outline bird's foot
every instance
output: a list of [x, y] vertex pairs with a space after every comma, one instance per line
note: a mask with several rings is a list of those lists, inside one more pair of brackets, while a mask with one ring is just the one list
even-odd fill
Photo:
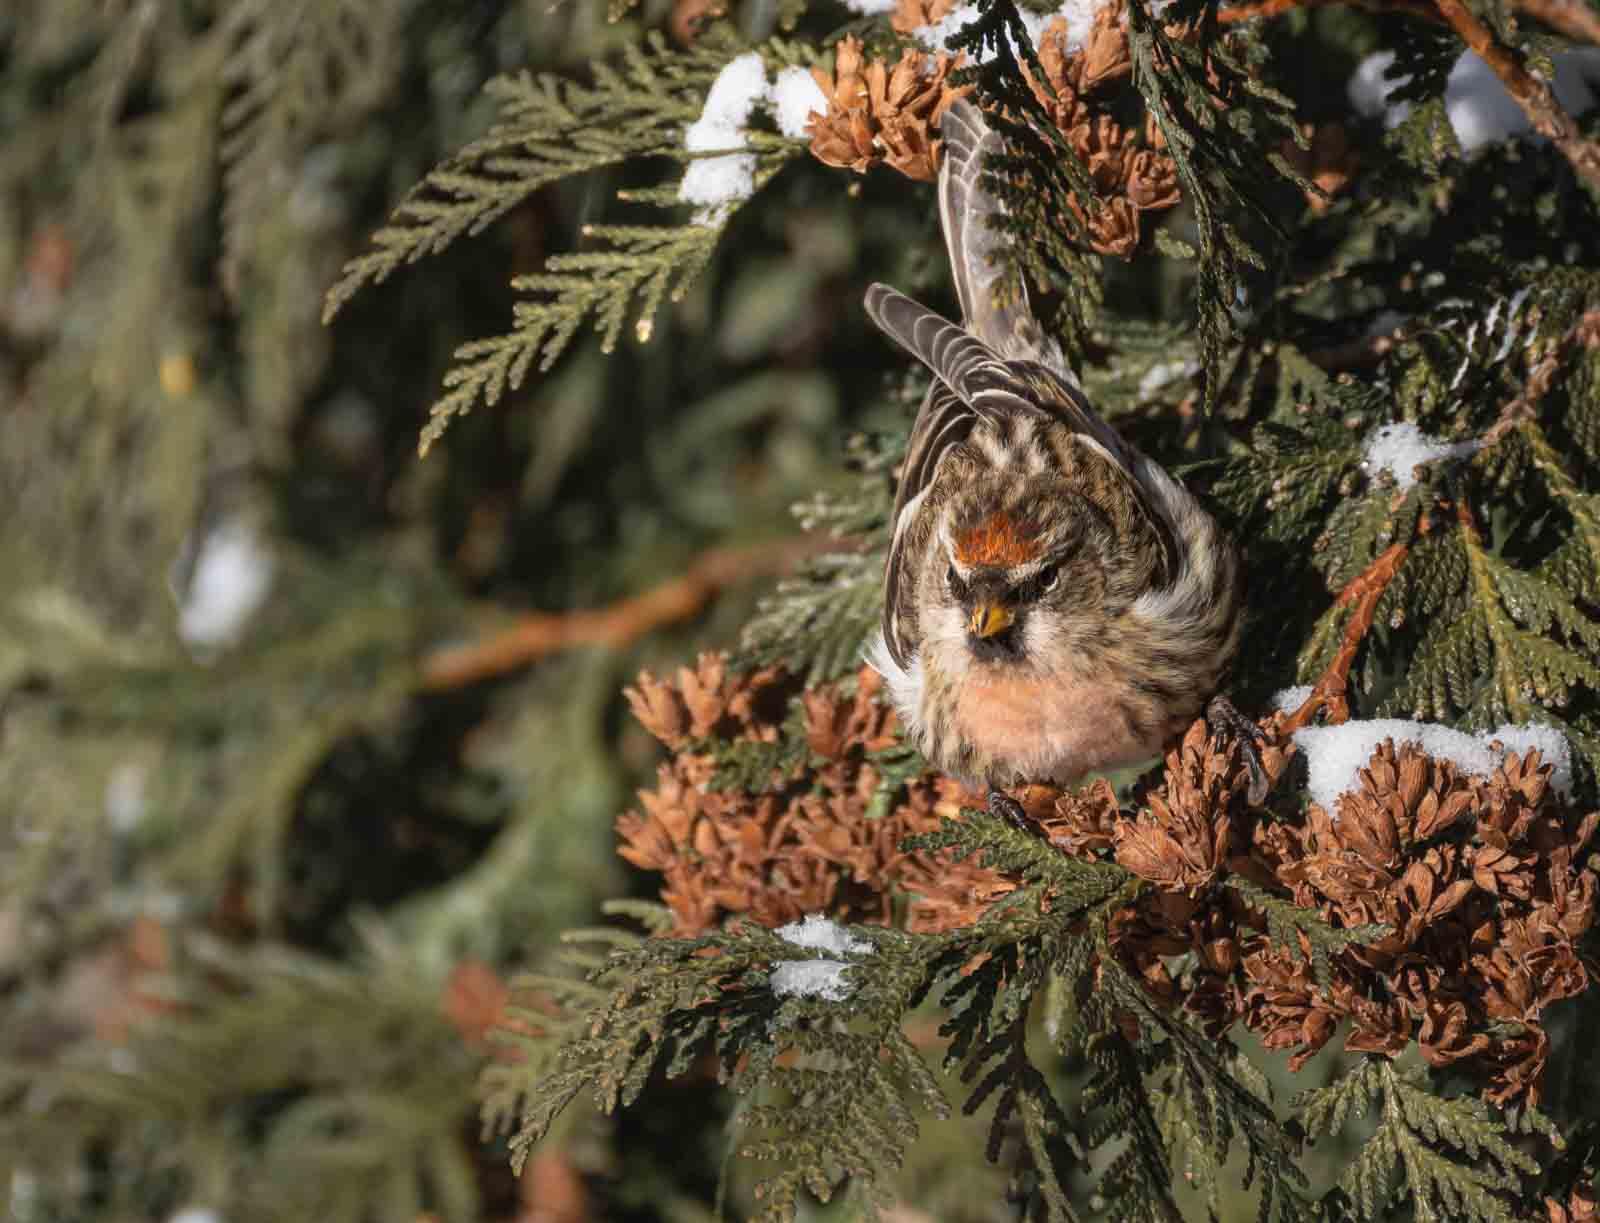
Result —
[[1250, 775], [1250, 783], [1246, 797], [1252, 806], [1258, 806], [1265, 802], [1272, 783], [1263, 765], [1258, 744], [1266, 737], [1257, 723], [1240, 712], [1227, 697], [1219, 694], [1208, 703], [1205, 712], [1207, 722], [1233, 735], [1239, 745]]
[[1004, 821], [1020, 831], [1033, 836], [1039, 836], [1038, 829], [1029, 821], [1024, 807], [1019, 801], [1000, 790], [992, 789], [988, 793], [987, 805], [990, 814]]

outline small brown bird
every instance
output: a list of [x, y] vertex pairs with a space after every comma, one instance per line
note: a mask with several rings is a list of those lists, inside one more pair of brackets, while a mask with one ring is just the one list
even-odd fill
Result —
[[[871, 286], [864, 303], [875, 324], [932, 370], [934, 378], [913, 426], [899, 484], [886, 569], [882, 638], [870, 651], [913, 742], [937, 769], [992, 788], [991, 806], [1016, 820], [1021, 810], [997, 789], [1026, 781], [1075, 782], [1089, 772], [1150, 758], [1187, 727], [1217, 693], [1238, 646], [1243, 606], [1242, 570], [1232, 542], [1187, 490], [1096, 416], [1057, 345], [1043, 335], [1019, 279], [993, 258], [1001, 240], [989, 220], [1001, 207], [982, 186], [985, 155], [1002, 147], [975, 105], [961, 100], [945, 114], [938, 202], [964, 323], [958, 327], [886, 285]], [[1208, 711], [1237, 731], [1255, 727], [1219, 698]], [[1249, 738], [1254, 800], [1264, 797], [1265, 782]]]

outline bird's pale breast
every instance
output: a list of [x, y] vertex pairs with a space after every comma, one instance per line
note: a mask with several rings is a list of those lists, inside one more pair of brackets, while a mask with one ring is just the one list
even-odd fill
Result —
[[1080, 682], [989, 674], [974, 670], [956, 684], [954, 740], [971, 746], [975, 760], [990, 762], [992, 772], [1041, 781], [1074, 782], [1090, 771], [1139, 761], [1159, 753], [1164, 726], [1152, 735], [1148, 726], [1134, 727], [1127, 694], [1113, 690], [1106, 682]]

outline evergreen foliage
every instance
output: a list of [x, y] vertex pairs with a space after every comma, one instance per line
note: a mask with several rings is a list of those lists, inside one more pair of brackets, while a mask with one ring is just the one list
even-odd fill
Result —
[[[1250, 15], [1207, 0], [1113, 0], [1111, 51], [1066, 102], [1027, 0], [977, 0], [952, 38], [949, 77], [915, 31], [950, 15], [946, 2], [749, 4], [203, 0], [177, 5], [18, 0], [0, 14], [0, 567], [0, 1198], [19, 1221], [147, 1218], [460, 1220], [565, 1217], [797, 1218], [824, 1202], [871, 1219], [904, 1205], [942, 1219], [1575, 1220], [1595, 1203], [1594, 1037], [1592, 811], [1600, 759], [1600, 191], [1583, 170], [1600, 118], [1549, 141], [1463, 139], [1448, 92], [1465, 30], [1510, 74], [1541, 69], [1594, 27], [1552, 5], [1421, 0]], [[987, 171], [1021, 281], [1104, 415], [1203, 494], [1244, 547], [1252, 607], [1231, 695], [1263, 721], [1272, 797], [1251, 808], [1236, 747], [1198, 727], [1143, 779], [1023, 792], [1030, 832], [994, 816], [900, 740], [860, 654], [876, 628], [896, 469], [924, 378], [866, 330], [855, 304], [878, 278], [949, 304], [930, 189], [903, 180], [942, 89], [970, 89], [1007, 141]], [[1304, 682], [1327, 712], [1559, 729], [1577, 765], [1568, 795], [1526, 754], [1486, 779], [1389, 749], [1332, 811], [1307, 804], [1276, 690]], [[760, 99], [732, 149], [687, 147], [724, 67], [753, 51], [769, 77], [812, 68], [859, 179]], [[710, 643], [730, 653], [629, 700], [674, 756], [618, 829], [695, 882], [705, 928], [686, 928], [684, 896], [617, 869], [610, 823], [657, 764], [619, 699], [627, 676]], [[698, 550], [801, 531], [819, 544], [764, 593], [683, 578]], [[1137, 152], [1177, 184], [1110, 257], [1093, 253]], [[725, 915], [804, 898], [860, 917], [822, 941]], [[1406, 115], [1358, 120], [1341, 103], [1349, 71], [1380, 48]], [[746, 155], [751, 190], [699, 211], [680, 189], [695, 162]], [[201, 614], [219, 564], [265, 586], [219, 629]], [[1417, 467], [1385, 465], [1375, 442], [1398, 425], [1426, 444]], [[848, 36], [869, 63], [855, 92], [838, 66]]]
[[1379, 1216], [1389, 1203], [1404, 1198], [1420, 1219], [1516, 1220], [1519, 1216], [1513, 1204], [1524, 1180], [1539, 1173], [1538, 1163], [1510, 1140], [1505, 1126], [1492, 1117], [1481, 1102], [1468, 1096], [1441, 1100], [1415, 1068], [1400, 1069], [1389, 1063], [1365, 1062], [1329, 1086], [1309, 1091], [1301, 1102], [1307, 1134], [1333, 1133], [1345, 1125], [1352, 1112], [1359, 1117], [1372, 1109], [1379, 1123], [1340, 1179], [1339, 1188], [1357, 1217]]

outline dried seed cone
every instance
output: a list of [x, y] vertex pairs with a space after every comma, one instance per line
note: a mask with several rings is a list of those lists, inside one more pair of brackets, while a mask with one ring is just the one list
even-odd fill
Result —
[[[1331, 811], [1313, 803], [1302, 820], [1249, 807], [1249, 771], [1232, 736], [1212, 735], [1201, 720], [1140, 785], [1140, 810], [1126, 812], [1103, 779], [1072, 791], [1036, 784], [1016, 795], [1046, 840], [1063, 854], [1119, 864], [1146, 885], [1108, 919], [1111, 951], [1158, 1005], [1184, 1009], [1201, 1029], [1217, 1037], [1240, 1022], [1299, 1067], [1343, 1030], [1348, 1050], [1396, 1057], [1415, 1042], [1428, 1063], [1474, 1077], [1496, 1104], [1537, 1103], [1551, 1046], [1544, 1018], [1549, 1005], [1589, 989], [1590, 976], [1577, 946], [1593, 924], [1600, 883], [1585, 854], [1600, 813], [1580, 817], [1553, 791], [1539, 753], [1509, 754], [1491, 777], [1473, 776], [1410, 745], [1382, 744]], [[622, 857], [663, 877], [662, 895], [683, 935], [712, 929], [734, 914], [775, 926], [815, 911], [931, 932], [969, 925], [1015, 884], [990, 870], [899, 849], [902, 842], [983, 799], [937, 774], [915, 777], [883, 813], [875, 754], [896, 744], [896, 728], [873, 672], [807, 691], [775, 670], [736, 675], [719, 656], [708, 655], [667, 683], [645, 674], [627, 696], [641, 722], [676, 752], [635, 810], [618, 820]], [[712, 738], [760, 747], [797, 734], [801, 720], [807, 759], [750, 791], [714, 788], [715, 762], [704, 745]], [[1331, 928], [1380, 927], [1314, 965], [1309, 935], [1269, 937], [1258, 899], [1227, 884], [1240, 877], [1316, 914]], [[1276, 780], [1294, 752], [1277, 715], [1266, 723], [1261, 765]]]
[[[866, 754], [896, 745], [895, 716], [879, 699], [880, 677], [864, 668], [851, 684], [828, 685], [801, 692], [792, 680], [773, 670], [735, 675], [721, 656], [708, 654], [667, 683], [646, 672], [626, 695], [640, 722], [676, 753], [658, 772], [657, 786], [639, 794], [639, 808], [618, 818], [619, 856], [664, 878], [660, 897], [675, 916], [677, 935], [699, 934], [738, 914], [773, 927], [819, 911], [847, 920], [888, 924], [902, 900], [906, 929], [932, 931], [965, 926], [1014, 885], [990, 871], [899, 849], [906, 837], [936, 829], [943, 817], [982, 800], [954, 783], [930, 774], [909, 783], [900, 802], [879, 818], [870, 816], [880, 776]], [[809, 760], [786, 775], [777, 771], [759, 792], [713, 786], [716, 764], [709, 752], [697, 749], [707, 735], [751, 746], [776, 742], [794, 701], [800, 708]]]
[[1074, 198], [1068, 204], [1086, 234], [1087, 245], [1098, 253], [1128, 258], [1136, 251], [1141, 237], [1141, 213], [1169, 209], [1181, 200], [1175, 163], [1150, 123], [1126, 128], [1111, 105], [1115, 91], [1131, 77], [1131, 60], [1122, 5], [1116, 1], [1099, 9], [1081, 48], [1069, 49], [1066, 23], [1059, 18], [1047, 27], [1038, 52], [1044, 80], [1029, 79], [1034, 94], [1088, 170], [1095, 195], [1093, 201]]
[[1245, 960], [1244, 1019], [1272, 1047], [1296, 1049], [1296, 1064], [1313, 1054], [1333, 1034], [1330, 1024], [1309, 1014], [1352, 1023], [1347, 1049], [1395, 1055], [1415, 1038], [1425, 1059], [1435, 1066], [1456, 1066], [1483, 1079], [1486, 1097], [1499, 1104], [1537, 1100], [1550, 1042], [1541, 1021], [1545, 1007], [1587, 989], [1590, 980], [1575, 943], [1593, 922], [1597, 877], [1580, 859], [1600, 814], [1580, 818], [1558, 801], [1538, 752], [1509, 756], [1491, 778], [1470, 777], [1412, 745], [1384, 743], [1361, 772], [1359, 790], [1340, 796], [1332, 813], [1313, 803], [1303, 827], [1257, 839], [1279, 882], [1290, 889], [1296, 904], [1317, 909], [1333, 926], [1386, 925], [1386, 935], [1337, 955], [1328, 989], [1291, 970], [1285, 951], [1263, 948]]
[[934, 181], [939, 158], [938, 123], [945, 110], [971, 87], [953, 88], [947, 82], [948, 74], [960, 61], [943, 54], [933, 58], [909, 48], [892, 68], [881, 60], [865, 61], [860, 41], [847, 36], [837, 46], [833, 73], [814, 67], [812, 73], [829, 104], [825, 115], [813, 114], [809, 127], [813, 155], [826, 164], [863, 171], [880, 160], [914, 180]]

